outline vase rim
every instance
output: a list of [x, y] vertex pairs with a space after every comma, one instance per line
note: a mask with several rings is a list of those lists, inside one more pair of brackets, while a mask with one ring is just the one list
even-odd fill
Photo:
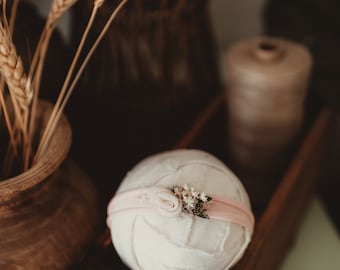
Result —
[[[65, 115], [62, 115], [59, 121], [52, 137], [46, 151], [42, 154], [40, 159], [37, 163], [27, 170], [12, 177], [0, 181], [0, 203], [14, 199], [17, 196], [21, 193], [27, 191], [42, 182], [56, 170], [65, 159], [69, 151], [72, 140], [72, 132], [71, 127]], [[44, 101], [39, 101], [39, 111], [48, 116], [52, 109], [51, 103]], [[46, 117], [43, 120], [45, 124], [47, 117]]]

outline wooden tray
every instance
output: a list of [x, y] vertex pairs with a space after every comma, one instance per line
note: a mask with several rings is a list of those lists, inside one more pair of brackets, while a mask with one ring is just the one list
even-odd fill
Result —
[[244, 258], [234, 269], [246, 270], [248, 269], [257, 270], [276, 269], [284, 258], [294, 240], [301, 221], [315, 189], [316, 183], [323, 167], [323, 161], [326, 155], [328, 138], [332, 116], [332, 112], [327, 109], [322, 109], [318, 115], [309, 131], [304, 138], [284, 175], [266, 208], [264, 212], [257, 221], [254, 237], [246, 253]]
[[[299, 225], [313, 193], [318, 177], [322, 170], [322, 162], [326, 155], [328, 137], [333, 115], [332, 111], [326, 108], [318, 111], [306, 127], [296, 150], [267, 206], [263, 212], [257, 213], [255, 231], [252, 241], [242, 259], [233, 269], [238, 270], [270, 270], [277, 269], [294, 241]], [[208, 151], [224, 161], [226, 154], [226, 139], [225, 135], [226, 123], [224, 116], [223, 95], [221, 94], [211, 101], [192, 126], [176, 144], [174, 148], [198, 148]], [[121, 263], [112, 246], [108, 232], [106, 228], [95, 244], [84, 258], [81, 264], [73, 269], [108, 269], [129, 269]]]
[[[316, 116], [310, 118], [311, 123], [306, 125], [306, 129], [296, 150], [281, 179], [266, 208], [262, 213], [257, 213], [255, 230], [253, 238], [243, 258], [233, 269], [238, 270], [270, 270], [277, 269], [293, 243], [302, 218], [315, 189], [318, 178], [322, 170], [324, 160], [326, 155], [328, 138], [332, 120], [333, 112], [326, 108], [317, 111]], [[208, 134], [202, 136], [203, 133], [215, 133], [224, 129], [223, 124], [219, 123], [212, 124], [212, 122], [217, 120], [217, 113], [221, 108], [223, 104], [223, 96], [219, 96], [212, 101], [193, 126], [178, 143], [177, 147], [197, 146], [205, 149], [224, 159], [225, 149], [218, 149], [225, 146], [218, 135], [210, 138]], [[208, 139], [214, 143], [203, 142]], [[314, 110], [311, 114], [316, 114]], [[222, 142], [222, 146], [217, 144]]]

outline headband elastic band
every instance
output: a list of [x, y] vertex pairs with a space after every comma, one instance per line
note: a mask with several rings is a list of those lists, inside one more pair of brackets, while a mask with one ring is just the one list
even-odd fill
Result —
[[178, 216], [182, 213], [187, 213], [204, 218], [216, 219], [235, 223], [248, 229], [251, 234], [253, 233], [254, 223], [254, 217], [250, 209], [237, 201], [216, 196], [212, 197], [208, 196], [203, 193], [196, 192], [193, 188], [186, 185], [182, 186], [176, 186], [172, 189], [156, 187], [142, 188], [116, 194], [109, 204], [108, 209], [108, 217], [122, 212], [134, 210], [141, 211], [156, 211], [165, 216]]

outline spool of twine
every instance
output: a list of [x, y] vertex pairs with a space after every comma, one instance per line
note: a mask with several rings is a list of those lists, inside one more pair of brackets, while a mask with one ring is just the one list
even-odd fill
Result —
[[226, 88], [225, 92], [228, 124], [228, 146], [229, 158], [231, 165], [244, 183], [249, 192], [254, 204], [259, 207], [263, 207], [276, 185], [275, 179], [287, 161], [290, 151], [302, 128], [305, 108], [304, 104], [307, 92], [312, 63], [312, 57], [308, 50], [302, 45], [281, 38], [269, 37], [255, 37], [250, 39], [237, 42], [224, 54], [226, 82]]

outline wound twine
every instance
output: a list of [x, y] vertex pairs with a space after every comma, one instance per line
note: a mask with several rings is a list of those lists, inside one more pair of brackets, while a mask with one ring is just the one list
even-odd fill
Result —
[[266, 201], [275, 186], [275, 181], [273, 177], [281, 168], [287, 159], [289, 151], [300, 132], [304, 118], [305, 102], [312, 63], [312, 58], [307, 48], [294, 42], [279, 38], [271, 37], [256, 37], [240, 41], [231, 46], [224, 54], [224, 69], [226, 80], [225, 94], [227, 111], [228, 127], [228, 150], [232, 167], [245, 185], [255, 206], [263, 205]]

